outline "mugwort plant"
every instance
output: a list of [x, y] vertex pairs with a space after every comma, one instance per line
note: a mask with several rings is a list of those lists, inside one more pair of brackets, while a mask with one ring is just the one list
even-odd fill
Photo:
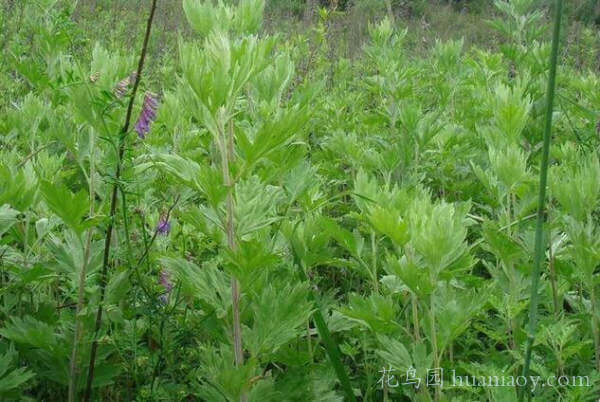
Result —
[[[592, 401], [600, 393], [600, 161], [600, 76], [584, 60], [595, 60], [593, 27], [570, 21], [577, 16], [566, 5], [561, 19], [561, 1], [499, 0], [478, 6], [478, 15], [431, 1], [425, 11], [414, 2], [294, 2], [292, 6], [263, 0], [79, 1], [21, 0], [0, 4], [2, 62], [0, 66], [0, 365], [0, 400], [135, 401], [519, 401]], [[436, 29], [448, 20], [474, 22], [463, 31]]]

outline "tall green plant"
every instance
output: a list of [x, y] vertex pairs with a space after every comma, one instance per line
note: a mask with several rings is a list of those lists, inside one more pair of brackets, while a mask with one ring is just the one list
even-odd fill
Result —
[[[535, 339], [538, 303], [538, 286], [542, 262], [545, 256], [544, 249], [544, 227], [546, 196], [546, 191], [548, 171], [550, 140], [552, 128], [553, 105], [554, 99], [556, 74], [558, 59], [559, 38], [562, 15], [563, 0], [556, 0], [556, 6], [552, 42], [552, 51], [549, 64], [550, 64], [549, 73], [547, 84], [547, 91], [544, 132], [542, 150], [542, 158], [540, 164], [539, 192], [538, 201], [535, 237], [535, 244], [533, 268], [531, 272], [531, 294], [529, 312], [529, 321], [527, 333], [527, 340], [525, 356], [522, 373], [525, 378], [528, 378], [533, 345]], [[523, 399], [528, 390], [524, 389], [519, 395], [519, 400]]]
[[[298, 195], [283, 190], [279, 182], [296, 179], [287, 175], [299, 162], [302, 152], [302, 128], [310, 116], [309, 103], [315, 91], [309, 86], [298, 93], [290, 89], [293, 66], [288, 54], [275, 50], [275, 37], [259, 38], [253, 34], [258, 30], [263, 1], [247, 1], [233, 7], [196, 1], [184, 1], [184, 8], [190, 23], [201, 39], [180, 43], [180, 58], [183, 78], [178, 94], [188, 100], [186, 111], [210, 137], [208, 157], [203, 160], [161, 154], [152, 156], [153, 163], [171, 174], [203, 200], [197, 210], [222, 233], [219, 264], [225, 271], [214, 274], [224, 280], [230, 278], [231, 332], [233, 367], [229, 367], [228, 352], [214, 349], [209, 343], [206, 347], [223, 356], [220, 365], [235, 378], [227, 380], [222, 374], [209, 374], [209, 383], [233, 399], [245, 400], [272, 387], [265, 377], [264, 381], [251, 380], [261, 360], [274, 358], [273, 353], [285, 345], [313, 311], [302, 281], [293, 288], [281, 287], [273, 270], [274, 256], [267, 244], [277, 244], [278, 221], [284, 219], [287, 208], [278, 213], [280, 204], [292, 205]], [[184, 275], [199, 278], [194, 268], [188, 268], [170, 259], [169, 264]], [[276, 289], [294, 298], [272, 305], [272, 294]], [[243, 309], [252, 309], [255, 315], [254, 324], [244, 318]], [[206, 397], [214, 392], [208, 387], [202, 387], [201, 395]], [[264, 282], [271, 277], [275, 282]]]
[[157, 4], [157, 0], [152, 0], [149, 16], [147, 21], [144, 39], [132, 91], [128, 105], [124, 124], [120, 132], [118, 140], [114, 182], [112, 186], [108, 219], [109, 219], [105, 237], [100, 287], [100, 298], [96, 316], [94, 338], [91, 347], [86, 387], [83, 399], [88, 402], [91, 398], [96, 356], [98, 345], [98, 335], [102, 322], [103, 306], [107, 281], [107, 275], [110, 262], [110, 255], [114, 223], [117, 207], [117, 197], [122, 170], [122, 162], [126, 147], [134, 103], [143, 70], [145, 60], [151, 31]]

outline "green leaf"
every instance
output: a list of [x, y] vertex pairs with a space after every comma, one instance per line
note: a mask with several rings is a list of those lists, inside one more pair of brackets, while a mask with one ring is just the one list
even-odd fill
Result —
[[341, 308], [340, 311], [343, 315], [359, 322], [368, 327], [375, 333], [382, 333], [380, 334], [392, 333], [398, 330], [398, 325], [395, 318], [397, 313], [393, 300], [388, 296], [384, 296], [376, 294], [372, 294], [367, 298], [363, 298], [356, 294], [351, 294], [349, 298], [349, 304], [347, 308]]
[[51, 210], [62, 219], [65, 224], [75, 231], [79, 233], [83, 231], [85, 227], [82, 222], [83, 218], [89, 212], [89, 197], [86, 191], [82, 190], [76, 193], [72, 193], [67, 187], [61, 184], [53, 184], [43, 179], [40, 186], [44, 199]]
[[152, 161], [145, 164], [137, 165], [138, 173], [152, 166], [158, 167], [173, 177], [179, 182], [199, 192], [205, 196], [214, 209], [224, 200], [228, 190], [224, 185], [222, 179], [222, 174], [215, 168], [211, 166], [202, 166], [193, 160], [176, 155], [166, 154], [159, 154], [148, 157]]
[[253, 305], [255, 324], [246, 336], [248, 347], [256, 357], [262, 354], [276, 352], [280, 347], [297, 336], [304, 331], [304, 326], [312, 313], [312, 304], [308, 299], [307, 285], [298, 284], [296, 285], [287, 285], [282, 289], [277, 289], [269, 284], [262, 292]]
[[413, 293], [422, 298], [423, 298], [431, 293], [435, 287], [435, 283], [431, 279], [430, 272], [422, 266], [422, 265], [407, 259], [405, 255], [400, 258], [392, 256], [388, 256], [385, 267], [388, 272], [397, 276]]
[[485, 241], [482, 244], [482, 248], [492, 253], [507, 266], [509, 266], [520, 259], [525, 257], [523, 246], [514, 239], [499, 229], [496, 224], [490, 221], [485, 221], [482, 226], [482, 234]]
[[117, 274], [112, 277], [106, 288], [106, 303], [118, 305], [117, 304], [124, 299], [131, 286], [131, 282], [129, 280], [129, 270], [125, 270]]
[[563, 211], [580, 220], [586, 219], [588, 215], [594, 212], [600, 200], [600, 164], [597, 157], [593, 155], [587, 157], [577, 154], [577, 166], [569, 165], [552, 169], [550, 175], [550, 187], [553, 197], [557, 199]]
[[215, 310], [217, 317], [222, 318], [226, 316], [231, 304], [231, 295], [228, 275], [214, 266], [207, 264], [201, 268], [195, 264], [182, 258], [162, 257], [159, 261], [173, 273], [182, 282], [182, 291], [190, 296], [201, 300], [209, 311]]
[[387, 236], [398, 246], [403, 246], [409, 241], [408, 224], [400, 215], [398, 211], [377, 206], [375, 206], [369, 210], [368, 219], [372, 226], [379, 232]]
[[254, 34], [258, 32], [261, 26], [262, 22], [263, 13], [265, 5], [265, 0], [240, 0], [237, 5], [234, 16], [232, 25], [238, 33], [247, 34]]
[[23, 169], [16, 169], [13, 167], [4, 166], [0, 164], [0, 205], [9, 204], [14, 208], [23, 212], [36, 201], [37, 185], [36, 175], [30, 163], [27, 163]]
[[271, 252], [267, 242], [259, 240], [253, 239], [246, 241], [244, 240], [239, 242], [235, 250], [227, 249], [227, 268], [234, 277], [239, 280], [242, 285], [255, 281], [257, 277], [266, 274], [268, 268], [280, 259]]
[[324, 217], [321, 222], [325, 230], [327, 230], [334, 239], [355, 258], [360, 258], [360, 251], [362, 247], [363, 240], [357, 236], [359, 235], [353, 233], [337, 224], [334, 219], [326, 218]]
[[11, 317], [11, 322], [6, 324], [4, 328], [0, 329], [0, 335], [11, 340], [16, 343], [24, 344], [43, 349], [50, 349], [57, 345], [57, 340], [54, 331], [54, 329], [45, 323], [37, 320], [30, 316], [25, 316], [24, 318], [16, 317]]
[[398, 370], [399, 373], [405, 373], [409, 368], [414, 366], [412, 358], [409, 352], [406, 348], [403, 343], [393, 338], [382, 335], [378, 335], [377, 338], [380, 348], [375, 353], [387, 364], [391, 364], [394, 369]]
[[1, 236], [10, 229], [15, 222], [17, 221], [17, 217], [20, 213], [16, 210], [11, 208], [9, 204], [5, 204], [0, 207], [0, 236]]
[[411, 242], [436, 276], [437, 275], [469, 250], [465, 241], [467, 230], [465, 219], [468, 206], [460, 208], [443, 202], [432, 206], [432, 208], [416, 205], [411, 214]]
[[17, 354], [13, 348], [10, 348], [5, 354], [0, 356], [0, 395], [5, 395], [19, 387], [35, 376], [35, 373], [29, 371], [25, 368], [17, 368], [11, 369], [12, 362], [17, 358]]
[[[223, 24], [227, 24], [227, 21], [220, 18], [226, 15], [225, 13], [221, 12], [215, 7], [211, 1], [191, 0], [183, 0], [183, 9], [188, 22], [196, 32], [203, 36], [207, 36], [214, 27], [220, 25], [223, 29]], [[216, 14], [222, 14], [219, 16]]]

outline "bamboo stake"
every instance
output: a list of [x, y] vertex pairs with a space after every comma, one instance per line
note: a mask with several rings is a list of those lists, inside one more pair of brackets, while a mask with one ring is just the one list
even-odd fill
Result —
[[[529, 321], [527, 333], [527, 343], [522, 375], [528, 379], [532, 350], [535, 336], [538, 304], [538, 287], [542, 261], [544, 254], [543, 232], [547, 179], [547, 175], [549, 160], [549, 150], [552, 122], [552, 117], [558, 54], [560, 28], [563, 4], [563, 0], [556, 0], [556, 5], [552, 43], [552, 49], [550, 61], [550, 67], [547, 90], [546, 111], [541, 165], [540, 169], [539, 192], [536, 227], [535, 238], [535, 249], [533, 269], [531, 275], [531, 296], [529, 310]], [[529, 391], [527, 386], [519, 394], [519, 401], [522, 401], [525, 395]]]

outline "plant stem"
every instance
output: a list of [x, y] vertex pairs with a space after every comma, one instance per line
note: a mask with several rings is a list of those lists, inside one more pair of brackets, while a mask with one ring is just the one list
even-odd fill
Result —
[[[82, 330], [79, 315], [83, 308], [85, 292], [85, 284], [86, 274], [90, 252], [93, 229], [91, 226], [87, 231], [82, 265], [79, 277], [78, 286], [78, 297], [75, 314], [75, 328], [73, 337], [73, 341], [71, 357], [68, 390], [68, 402], [74, 402], [76, 393], [76, 380], [78, 373], [77, 358], [79, 342]], [[95, 170], [95, 136], [92, 129], [90, 137], [89, 183], [88, 187], [90, 204], [89, 209], [89, 215], [91, 218], [94, 214], [95, 190], [94, 182]]]
[[160, 329], [159, 333], [160, 345], [159, 356], [157, 357], [157, 361], [153, 370], [152, 378], [150, 387], [151, 395], [154, 396], [154, 386], [159, 373], [160, 367], [163, 359], [164, 351], [164, 329], [166, 318], [165, 312], [162, 312], [161, 317]]
[[507, 308], [507, 327], [506, 329], [508, 337], [509, 345], [510, 349], [514, 351], [515, 350], [517, 349], [514, 337], [516, 331], [515, 330], [514, 320], [513, 319], [510, 315], [511, 314], [510, 309]]
[[[531, 296], [529, 310], [529, 320], [526, 351], [522, 375], [528, 379], [532, 350], [535, 336], [538, 301], [538, 286], [542, 260], [544, 255], [543, 248], [543, 232], [547, 177], [549, 158], [549, 150], [552, 122], [552, 116], [558, 54], [559, 39], [563, 2], [562, 0], [556, 0], [556, 5], [552, 44], [552, 49], [548, 82], [546, 106], [546, 115], [540, 172], [538, 205], [535, 238], [535, 247], [534, 262], [531, 277]], [[519, 401], [522, 401], [525, 394], [528, 390], [527, 386], [519, 394]]]
[[599, 328], [600, 324], [598, 319], [597, 302], [595, 294], [595, 290], [594, 281], [590, 279], [590, 299], [592, 315], [592, 331], [594, 339], [595, 349], [596, 369], [600, 372], [600, 337]]
[[[227, 244], [231, 251], [235, 251], [237, 247], [235, 238], [233, 193], [234, 185], [232, 182], [229, 165], [234, 156], [234, 130], [233, 121], [230, 119], [228, 129], [221, 127], [222, 134], [221, 158], [224, 184], [229, 189], [226, 198], [226, 226]], [[231, 284], [232, 304], [233, 326], [233, 340], [235, 365], [239, 368], [244, 363], [244, 359], [242, 347], [242, 341], [240, 311], [239, 305], [240, 293], [239, 283], [235, 277], [231, 277]], [[244, 391], [240, 396], [240, 402], [247, 402], [247, 395]]]
[[377, 269], [377, 260], [376, 239], [376, 235], [374, 230], [371, 231], [371, 232], [372, 266], [374, 289], [375, 293], [379, 292], [378, 280]]
[[150, 12], [147, 22], [143, 44], [138, 64], [136, 77], [126, 113], [125, 123], [120, 133], [115, 175], [115, 181], [113, 184], [110, 202], [109, 217], [109, 221], [105, 237], [102, 268], [100, 278], [100, 298], [96, 318], [94, 334], [94, 338], [91, 348], [86, 388], [83, 400], [89, 402], [91, 397], [91, 392], [94, 375], [94, 369], [98, 343], [98, 334], [101, 327], [104, 300], [111, 245], [117, 202], [118, 183], [121, 177], [122, 165], [122, 161], [125, 150], [125, 140], [128, 133], [131, 120], [133, 106], [140, 81], [145, 60], [151, 30], [156, 8], [157, 0], [152, 0]]
[[310, 325], [310, 320], [307, 320], [306, 324], [307, 338], [307, 348], [309, 356], [309, 361], [312, 366], [314, 360], [313, 358], [313, 354], [311, 338]]
[[416, 295], [413, 293], [411, 293], [411, 299], [412, 313], [413, 325], [414, 337], [416, 342], [420, 342], [421, 338], [420, 337], [419, 324], [418, 311]]
[[551, 285], [553, 302], [554, 312], [554, 317], [557, 321], [559, 317], [559, 306], [557, 286], [556, 279], [556, 274], [554, 266], [554, 256], [552, 248], [552, 236], [550, 232], [549, 258], [549, 270], [550, 276], [549, 274]]
[[[433, 300], [433, 292], [430, 296], [429, 301], [430, 325], [430, 334], [433, 357], [433, 365], [434, 370], [440, 369], [437, 340], [435, 310]], [[441, 397], [441, 393], [440, 386], [435, 386], [434, 401], [439, 402]]]

